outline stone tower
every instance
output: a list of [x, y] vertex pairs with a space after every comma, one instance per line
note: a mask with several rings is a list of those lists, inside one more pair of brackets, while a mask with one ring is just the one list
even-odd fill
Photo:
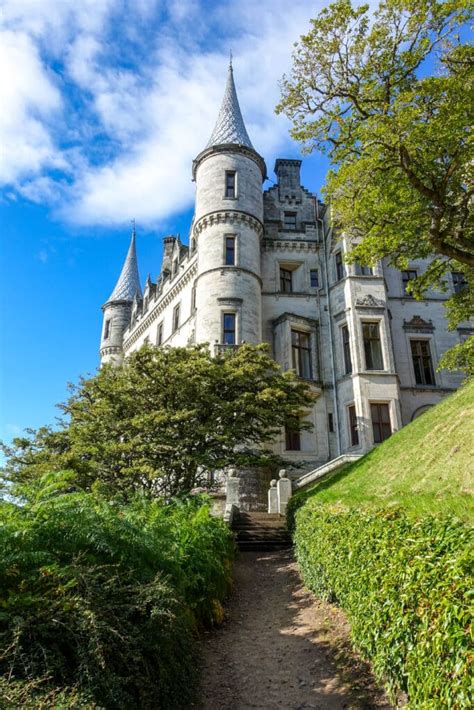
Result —
[[113, 361], [119, 364], [123, 359], [123, 334], [130, 323], [132, 307], [135, 296], [142, 297], [139, 277], [135, 243], [136, 239], [135, 227], [133, 227], [131, 242], [120, 276], [110, 297], [102, 307], [103, 315], [103, 324], [100, 348], [101, 365]]
[[193, 161], [193, 178], [196, 182], [196, 199], [193, 236], [198, 249], [198, 263], [196, 283], [196, 342], [208, 342], [216, 348], [227, 347], [243, 342], [258, 343], [262, 341], [261, 270], [261, 241], [263, 229], [263, 204], [262, 183], [266, 177], [266, 167], [263, 159], [254, 149], [247, 133], [240, 110], [233, 77], [232, 65], [230, 65], [223, 101], [214, 130], [206, 147]]

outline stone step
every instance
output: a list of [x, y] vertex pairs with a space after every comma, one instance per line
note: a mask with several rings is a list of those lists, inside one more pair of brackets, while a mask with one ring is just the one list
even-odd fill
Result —
[[268, 551], [280, 549], [289, 549], [292, 545], [291, 537], [286, 527], [286, 522], [285, 518], [276, 514], [269, 514], [262, 512], [240, 512], [234, 520], [232, 528], [236, 536], [237, 547], [242, 551]]
[[286, 540], [247, 540], [237, 541], [238, 548], [241, 552], [252, 551], [270, 551], [284, 549], [289, 549], [292, 545], [291, 539]]

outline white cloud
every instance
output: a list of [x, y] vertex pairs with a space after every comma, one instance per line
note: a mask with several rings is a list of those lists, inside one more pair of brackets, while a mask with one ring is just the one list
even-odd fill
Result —
[[3, 31], [0, 35], [0, 65], [3, 79], [0, 83], [0, 104], [2, 108], [0, 115], [0, 180], [6, 183], [12, 182], [26, 174], [36, 173], [45, 167], [64, 168], [65, 164], [60, 152], [56, 149], [48, 129], [48, 121], [52, 115], [60, 111], [62, 104], [60, 93], [42, 66], [37, 49], [28, 35], [19, 32]]
[[[20, 193], [32, 200], [56, 204], [63, 217], [81, 223], [118, 224], [128, 222], [132, 214], [143, 224], [160, 222], [192, 204], [194, 189], [191, 179], [191, 161], [206, 143], [214, 125], [224, 87], [230, 47], [233, 51], [236, 84], [246, 125], [256, 149], [264, 155], [270, 169], [277, 151], [290, 151], [287, 121], [273, 113], [279, 97], [278, 80], [289, 67], [292, 44], [307, 28], [309, 18], [318, 8], [306, 0], [294, 0], [290, 11], [284, 0], [263, 0], [258, 5], [250, 0], [222, 1], [213, 6], [203, 0], [168, 0], [164, 8], [154, 0], [122, 4], [114, 0], [4, 0], [6, 22], [16, 42], [12, 48], [21, 56], [28, 81], [25, 88], [14, 81], [10, 90], [18, 107], [9, 129], [14, 135], [5, 173]], [[62, 83], [48, 68], [52, 55], [62, 63]], [[70, 173], [67, 181], [47, 174], [52, 166]], [[134, 42], [142, 53], [135, 63], [126, 42]], [[144, 31], [154, 20], [157, 32]], [[14, 172], [16, 156], [24, 167]], [[145, 35], [142, 43], [136, 41], [142, 29]], [[19, 137], [27, 129], [23, 148]], [[73, 89], [76, 102], [68, 102]]]

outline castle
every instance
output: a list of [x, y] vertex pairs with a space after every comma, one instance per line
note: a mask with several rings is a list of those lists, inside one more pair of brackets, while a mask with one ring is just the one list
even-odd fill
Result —
[[[345, 264], [344, 255], [349, 248], [347, 240], [334, 234], [326, 207], [300, 181], [301, 160], [277, 159], [275, 165], [276, 183], [266, 191], [261, 188], [268, 176], [265, 162], [252, 145], [242, 118], [230, 65], [221, 110], [209, 142], [193, 161], [192, 175], [196, 185], [195, 211], [187, 246], [177, 236], [165, 236], [163, 262], [156, 283], [148, 278], [142, 293], [139, 278], [134, 234], [116, 287], [103, 307], [104, 320], [100, 348], [101, 363], [121, 360], [146, 342], [159, 346], [179, 346], [207, 342], [215, 353], [234, 348], [243, 342], [269, 344], [273, 357], [285, 369], [294, 368], [299, 376], [307, 380], [317, 399], [306, 417], [313, 425], [312, 431], [283, 431], [274, 448], [291, 464], [298, 462], [308, 471], [343, 454], [363, 454], [460, 385], [461, 374], [435, 370], [443, 352], [473, 332], [471, 326], [448, 332], [443, 303], [447, 294], [431, 291], [423, 301], [415, 301], [406, 290], [407, 284], [428, 265], [420, 259], [401, 272], [382, 263], [372, 267]], [[451, 273], [450, 291], [464, 287], [462, 274]]]

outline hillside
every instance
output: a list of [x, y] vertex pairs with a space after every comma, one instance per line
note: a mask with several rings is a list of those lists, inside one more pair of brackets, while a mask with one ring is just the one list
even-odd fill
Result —
[[316, 496], [321, 502], [340, 503], [351, 506], [400, 505], [417, 515], [426, 512], [450, 512], [469, 522], [474, 522], [474, 382], [465, 386], [395, 434], [360, 460], [294, 497], [292, 504], [298, 506], [309, 497]]

